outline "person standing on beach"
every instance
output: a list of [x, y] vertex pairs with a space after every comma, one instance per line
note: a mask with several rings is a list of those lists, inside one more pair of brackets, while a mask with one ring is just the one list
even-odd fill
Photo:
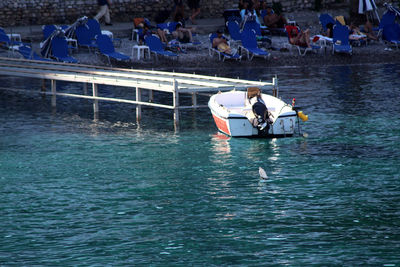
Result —
[[98, 22], [101, 18], [101, 17], [105, 16], [105, 25], [109, 26], [113, 25], [111, 24], [110, 15], [110, 11], [109, 9], [111, 5], [112, 1], [113, 0], [98, 0], [98, 4], [100, 8], [100, 9], [95, 18]]
[[188, 0], [188, 5], [192, 12], [192, 15], [190, 17], [190, 21], [193, 23], [191, 24], [196, 24], [195, 18], [200, 14], [200, 0]]
[[171, 17], [174, 21], [175, 20], [177, 16], [181, 16], [183, 19], [184, 15], [184, 5], [183, 0], [174, 0], [174, 7], [172, 11]]

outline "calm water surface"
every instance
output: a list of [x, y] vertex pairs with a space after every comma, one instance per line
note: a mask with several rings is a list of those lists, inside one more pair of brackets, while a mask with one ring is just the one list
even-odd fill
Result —
[[[302, 128], [310, 136], [281, 139], [230, 139], [218, 134], [208, 109], [182, 112], [181, 131], [174, 133], [171, 112], [147, 107], [143, 111], [144, 121], [140, 127], [135, 124], [135, 107], [127, 105], [100, 103], [100, 121], [92, 121], [92, 102], [78, 99], [58, 98], [56, 111], [51, 109], [49, 97], [0, 91], [0, 265], [32, 266], [37, 265], [113, 265], [128, 266], [132, 265], [177, 266], [247, 265], [251, 266], [270, 265], [307, 266], [311, 265], [382, 266], [400, 266], [400, 64], [343, 67], [226, 70], [226, 76], [268, 80], [278, 73], [281, 98], [288, 102], [294, 97], [310, 119]], [[0, 77], [2, 87], [39, 89], [41, 81], [6, 77]], [[73, 92], [82, 90], [79, 84], [59, 84], [63, 91]], [[134, 96], [134, 92], [101, 87], [102, 92], [111, 95], [115, 92]], [[259, 165], [268, 172], [268, 182], [260, 182], [258, 175]]]

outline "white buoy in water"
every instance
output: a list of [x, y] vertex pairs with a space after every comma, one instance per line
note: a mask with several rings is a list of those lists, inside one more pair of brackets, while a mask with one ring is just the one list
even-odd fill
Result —
[[268, 179], [267, 173], [265, 171], [262, 167], [259, 167], [259, 171], [260, 179], [266, 180], [267, 179]]

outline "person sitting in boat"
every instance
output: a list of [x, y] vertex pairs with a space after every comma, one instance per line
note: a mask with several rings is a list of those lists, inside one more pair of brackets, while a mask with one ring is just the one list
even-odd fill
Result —
[[264, 101], [262, 98], [261, 92], [259, 88], [255, 87], [250, 87], [247, 89], [247, 93], [246, 106], [250, 106], [252, 110], [252, 112], [247, 112], [246, 116], [252, 124], [253, 126], [258, 128], [260, 131], [264, 131], [265, 129], [267, 133], [269, 129], [269, 125], [272, 123], [269, 117], [269, 113]]

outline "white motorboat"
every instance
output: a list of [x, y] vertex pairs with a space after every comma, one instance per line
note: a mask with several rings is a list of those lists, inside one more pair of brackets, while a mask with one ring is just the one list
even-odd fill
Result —
[[297, 127], [299, 127], [299, 117], [304, 121], [309, 118], [300, 111], [297, 112], [293, 106], [286, 103], [274, 96], [260, 93], [262, 99], [267, 107], [269, 116], [269, 123], [268, 127], [262, 128], [254, 123], [254, 115], [252, 107], [249, 102], [248, 92], [244, 91], [239, 91], [233, 90], [212, 95], [208, 103], [210, 109], [218, 130], [227, 135], [234, 137], [250, 137], [254, 136], [279, 137], [286, 137], [293, 136]]

